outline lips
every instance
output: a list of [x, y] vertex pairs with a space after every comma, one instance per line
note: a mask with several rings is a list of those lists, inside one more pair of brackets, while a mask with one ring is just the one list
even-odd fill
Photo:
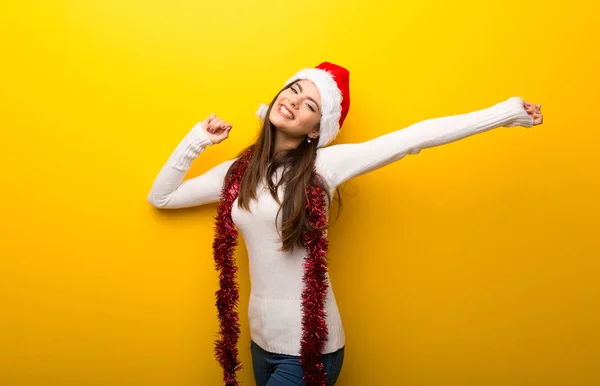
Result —
[[[286, 118], [291, 119], [295, 118], [294, 117], [294, 113], [293, 115], [291, 108], [285, 104], [283, 102], [278, 110], [278, 112], [281, 108], [281, 106], [285, 107], [285, 108], [290, 115], [291, 113], [292, 118], [290, 118], [286, 116]], [[283, 113], [282, 111], [281, 113]]]

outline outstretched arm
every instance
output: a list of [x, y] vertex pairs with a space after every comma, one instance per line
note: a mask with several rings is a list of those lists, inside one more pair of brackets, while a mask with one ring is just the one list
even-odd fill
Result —
[[218, 165], [199, 176], [183, 181], [186, 174], [194, 160], [209, 146], [213, 144], [202, 126], [202, 122], [198, 122], [180, 142], [156, 177], [147, 198], [152, 205], [158, 208], [171, 209], [195, 206], [219, 201], [225, 175], [235, 159], [226, 161]]
[[352, 178], [382, 167], [400, 159], [409, 154], [417, 154], [423, 149], [452, 142], [474, 134], [490, 130], [494, 128], [519, 126], [532, 127], [535, 122], [525, 109], [525, 102], [520, 97], [513, 97], [485, 109], [463, 114], [429, 119], [418, 122], [403, 129], [392, 132], [362, 143], [336, 145], [320, 149], [317, 159], [317, 166], [323, 173], [332, 188], [337, 186]]

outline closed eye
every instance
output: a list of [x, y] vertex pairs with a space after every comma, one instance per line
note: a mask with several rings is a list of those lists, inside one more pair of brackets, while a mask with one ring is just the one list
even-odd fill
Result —
[[[310, 104], [306, 104], [307, 107], [313, 112], [315, 112], [315, 110]], [[291, 90], [296, 94], [298, 94], [298, 92], [294, 87], [290, 87]]]

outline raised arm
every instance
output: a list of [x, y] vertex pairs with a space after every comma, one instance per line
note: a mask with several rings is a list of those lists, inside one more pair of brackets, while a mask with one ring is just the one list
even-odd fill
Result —
[[449, 143], [464, 138], [468, 136], [502, 126], [507, 127], [518, 126], [531, 127], [534, 122], [524, 107], [524, 101], [518, 97], [512, 97], [504, 101], [487, 108], [464, 114], [428, 119], [418, 122], [407, 127], [378, 137], [362, 143], [336, 145], [320, 149], [317, 159], [317, 168], [321, 170], [332, 188], [352, 178], [382, 167], [400, 159], [409, 154], [417, 154], [423, 149]]
[[184, 177], [195, 159], [209, 146], [214, 145], [202, 126], [202, 122], [198, 122], [180, 142], [158, 174], [148, 195], [147, 199], [154, 207], [165, 209], [171, 209], [195, 206], [219, 201], [224, 178], [230, 166], [236, 159], [226, 161], [218, 165], [199, 176], [184, 181]]

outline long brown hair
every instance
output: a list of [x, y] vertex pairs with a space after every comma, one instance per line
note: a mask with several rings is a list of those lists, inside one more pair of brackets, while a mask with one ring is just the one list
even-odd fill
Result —
[[[331, 203], [330, 189], [326, 182], [314, 169], [317, 153], [318, 137], [310, 143], [303, 141], [297, 148], [275, 152], [275, 133], [277, 129], [270, 121], [269, 117], [274, 104], [280, 93], [293, 85], [296, 81], [292, 81], [277, 93], [269, 105], [258, 139], [251, 145], [242, 151], [240, 155], [252, 148], [252, 158], [242, 179], [238, 197], [238, 207], [248, 210], [251, 200], [256, 199], [256, 188], [259, 182], [266, 180], [267, 186], [271, 195], [280, 206], [277, 217], [283, 212], [282, 221], [282, 244], [281, 251], [292, 251], [295, 246], [303, 247], [303, 234], [305, 230], [313, 230], [306, 217], [305, 207], [307, 199], [306, 191], [309, 184], [313, 183], [319, 186], [326, 192], [328, 205]], [[283, 174], [276, 184], [273, 181], [273, 177], [279, 167], [283, 167]], [[282, 184], [286, 184], [283, 202], [280, 201], [277, 193], [279, 188]], [[337, 191], [338, 203], [341, 210], [341, 200], [338, 188]]]

